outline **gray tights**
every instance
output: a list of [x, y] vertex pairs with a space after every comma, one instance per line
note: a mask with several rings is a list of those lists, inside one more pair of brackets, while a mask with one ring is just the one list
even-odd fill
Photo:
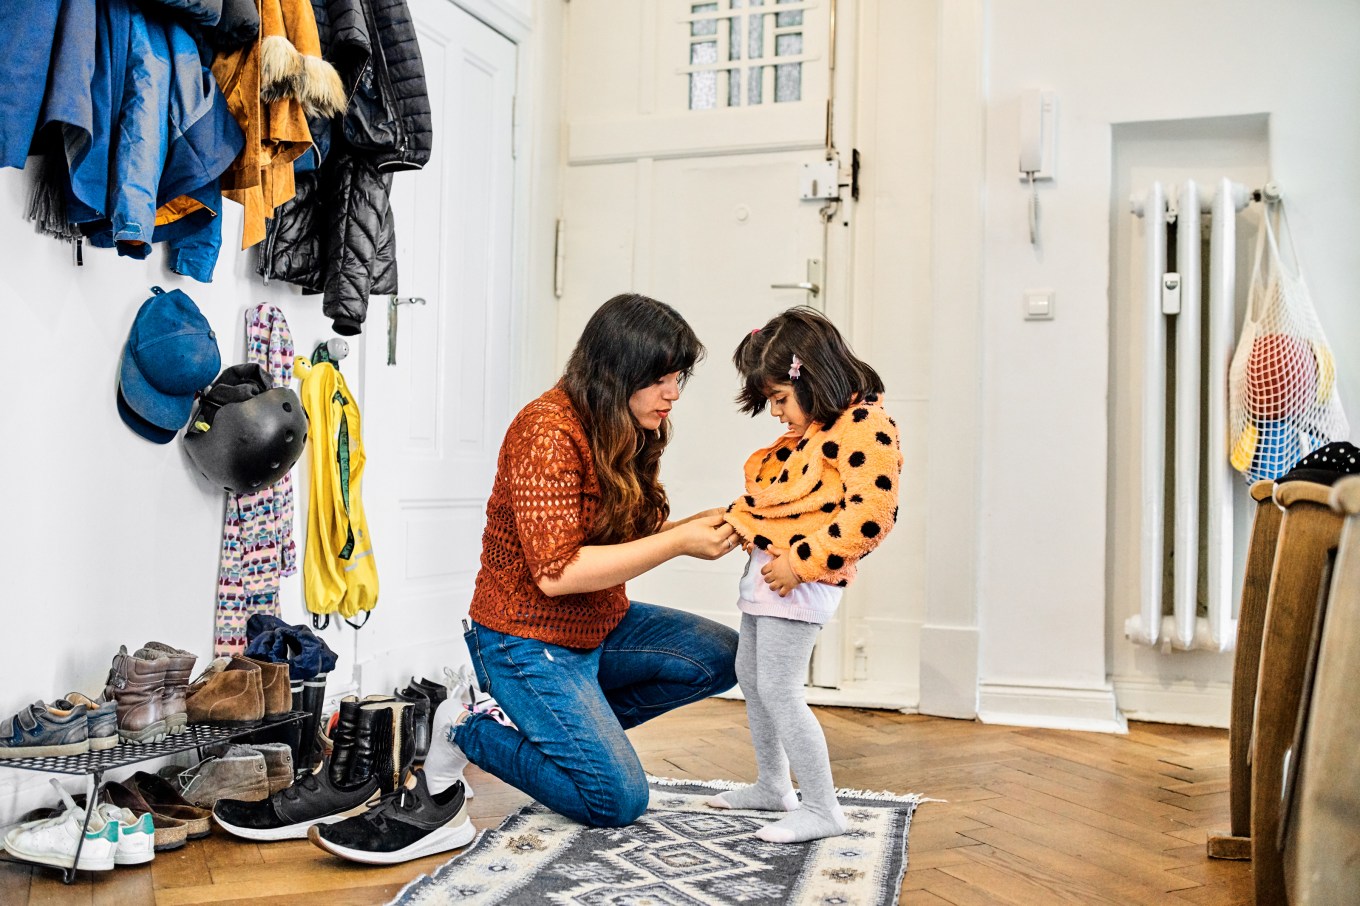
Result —
[[[756, 784], [717, 795], [709, 801], [715, 807], [793, 812], [786, 817], [759, 830], [756, 835], [772, 842], [800, 842], [838, 835], [846, 829], [845, 819], [835, 797], [825, 737], [804, 696], [807, 667], [821, 625], [772, 617], [743, 614], [735, 669], [745, 698], [758, 769]], [[797, 777], [802, 795], [800, 808], [789, 777], [790, 764]]]

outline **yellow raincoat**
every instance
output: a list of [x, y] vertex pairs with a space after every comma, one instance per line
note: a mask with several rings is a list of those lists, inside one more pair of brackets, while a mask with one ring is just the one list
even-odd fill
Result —
[[341, 373], [329, 362], [317, 362], [296, 356], [293, 368], [301, 380], [300, 397], [309, 419], [308, 458], [310, 469], [306, 546], [303, 561], [304, 592], [307, 609], [315, 615], [328, 615], [337, 612], [348, 621], [361, 611], [371, 611], [378, 601], [379, 587], [377, 570], [360, 493], [365, 462], [359, 408]]

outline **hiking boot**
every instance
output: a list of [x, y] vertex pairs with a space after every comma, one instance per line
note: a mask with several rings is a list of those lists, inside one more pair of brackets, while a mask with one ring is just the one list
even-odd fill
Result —
[[119, 652], [114, 657], [103, 696], [107, 700], [115, 700], [119, 735], [123, 741], [141, 743], [162, 741], [168, 733], [163, 707], [165, 680], [167, 662], [163, 659], [144, 659], [128, 653], [126, 646], [120, 646]]
[[455, 783], [442, 793], [430, 794], [423, 771], [416, 770], [414, 787], [403, 787], [385, 796], [367, 811], [339, 822], [310, 828], [308, 838], [314, 845], [343, 858], [367, 864], [395, 864], [465, 846], [474, 838], [476, 831], [467, 814], [463, 783]]
[[231, 725], [249, 725], [257, 723], [263, 719], [265, 712], [262, 672], [258, 664], [242, 656], [216, 658], [189, 688], [187, 695], [187, 709], [189, 722], [208, 722]]
[[18, 758], [75, 755], [89, 752], [87, 717], [85, 707], [57, 709], [39, 701], [21, 710], [15, 715], [0, 721], [0, 758]]
[[276, 663], [255, 658], [244, 658], [260, 667], [264, 699], [264, 718], [277, 718], [285, 715], [293, 709], [292, 692], [290, 687], [289, 668], [286, 663]]
[[162, 659], [167, 660], [165, 686], [162, 704], [163, 714], [167, 722], [167, 731], [171, 736], [186, 732], [188, 719], [186, 707], [187, 688], [198, 656], [186, 650], [178, 649], [161, 642], [151, 641], [136, 652], [136, 656], [152, 659]]
[[181, 796], [190, 803], [203, 808], [212, 808], [219, 799], [259, 801], [269, 797], [268, 776], [264, 756], [256, 750], [242, 746], [232, 745], [221, 755], [207, 757], [187, 770], [169, 769], [172, 773], [171, 782]]
[[78, 692], [70, 692], [63, 699], [53, 703], [54, 707], [66, 710], [84, 708], [87, 721], [87, 735], [90, 751], [100, 751], [115, 747], [119, 744], [116, 701], [93, 700]]
[[130, 789], [139, 794], [151, 809], [154, 816], [184, 821], [187, 839], [194, 840], [208, 836], [211, 830], [210, 810], [195, 805], [183, 798], [175, 787], [166, 779], [158, 775], [138, 771], [127, 782]]
[[219, 825], [232, 834], [249, 840], [268, 841], [303, 838], [314, 825], [334, 823], [363, 811], [391, 780], [392, 763], [409, 753], [410, 744], [409, 705], [396, 702], [368, 702], [359, 706], [355, 737], [337, 742], [332, 758], [348, 756], [349, 769], [337, 781], [329, 759], [315, 772], [305, 774], [291, 786], [273, 795], [266, 801], [253, 803], [223, 800], [214, 807], [213, 814]]
[[[126, 811], [136, 818], [151, 819], [153, 838], [153, 851], [159, 852], [177, 849], [185, 845], [188, 832], [187, 821], [157, 813], [134, 786], [116, 781], [108, 781], [103, 784], [102, 796], [110, 804]], [[120, 825], [120, 845], [127, 834]]]
[[271, 795], [292, 784], [294, 777], [294, 766], [291, 747], [284, 743], [266, 742], [264, 743], [243, 743], [233, 744], [227, 743], [206, 747], [205, 752], [211, 755], [224, 755], [231, 747], [251, 749], [260, 753], [265, 760], [268, 792]]

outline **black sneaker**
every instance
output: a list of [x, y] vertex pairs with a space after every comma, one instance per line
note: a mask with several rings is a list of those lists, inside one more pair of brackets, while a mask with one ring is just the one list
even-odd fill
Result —
[[328, 758], [315, 773], [306, 774], [292, 785], [279, 791], [263, 801], [220, 800], [213, 806], [213, 815], [218, 824], [231, 834], [250, 840], [269, 841], [306, 838], [312, 825], [339, 822], [363, 810], [380, 789], [379, 777], [375, 775], [359, 786], [345, 787], [336, 785], [331, 778]]
[[414, 771], [415, 788], [402, 787], [387, 795], [366, 812], [336, 823], [312, 827], [307, 834], [312, 843], [329, 852], [346, 859], [368, 864], [395, 864], [465, 846], [475, 837], [475, 829], [467, 815], [463, 783], [456, 782], [440, 793], [430, 794], [423, 771]]

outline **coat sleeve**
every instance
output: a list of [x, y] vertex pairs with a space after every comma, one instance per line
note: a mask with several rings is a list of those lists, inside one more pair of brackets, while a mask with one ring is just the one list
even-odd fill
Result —
[[902, 462], [897, 428], [878, 406], [863, 406], [847, 411], [841, 418], [850, 420], [838, 441], [824, 442], [823, 455], [834, 461], [844, 484], [844, 493], [837, 505], [841, 510], [829, 524], [809, 536], [795, 535], [790, 538], [790, 558], [794, 571], [802, 581], [827, 581], [842, 585], [847, 583], [837, 575], [876, 548], [896, 522]]

